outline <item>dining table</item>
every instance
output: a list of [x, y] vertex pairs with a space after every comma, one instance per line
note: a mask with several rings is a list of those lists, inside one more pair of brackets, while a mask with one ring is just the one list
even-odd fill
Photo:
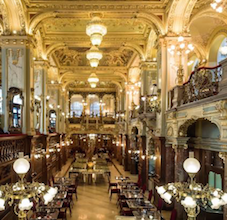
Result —
[[29, 220], [56, 220], [58, 219], [59, 211], [55, 209], [55, 210], [48, 212], [49, 211], [41, 212], [33, 212], [31, 216], [30, 215]]
[[46, 205], [40, 206], [38, 206], [42, 209], [61, 209], [63, 206], [63, 200], [54, 200], [52, 201]]
[[136, 219], [141, 220], [161, 220], [161, 215], [159, 211], [158, 210], [152, 211], [154, 210], [137, 210], [132, 212], [134, 217], [136, 217]]
[[126, 202], [129, 208], [132, 209], [136, 210], [139, 209], [143, 209], [147, 210], [145, 209], [156, 211], [156, 207], [150, 202], [149, 201], [145, 201], [142, 199], [138, 199], [134, 200], [126, 200]]
[[140, 192], [136, 191], [125, 191], [124, 193], [124, 191], [120, 194], [122, 195], [126, 198], [124, 199], [143, 199], [144, 197], [144, 195], [139, 191]]
[[64, 200], [67, 196], [67, 192], [65, 191], [61, 191], [59, 192], [55, 195], [54, 200]]

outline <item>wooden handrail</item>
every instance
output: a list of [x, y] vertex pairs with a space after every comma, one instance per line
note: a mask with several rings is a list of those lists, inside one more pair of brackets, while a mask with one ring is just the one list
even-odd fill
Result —
[[220, 65], [216, 65], [218, 66], [210, 67], [206, 67], [202, 66], [204, 67], [199, 67], [199, 68], [191, 72], [191, 73], [188, 80], [184, 83], [182, 84], [184, 85], [190, 82], [191, 79], [194, 74], [199, 71], [203, 69], [208, 69], [209, 70], [216, 69], [222, 66]]

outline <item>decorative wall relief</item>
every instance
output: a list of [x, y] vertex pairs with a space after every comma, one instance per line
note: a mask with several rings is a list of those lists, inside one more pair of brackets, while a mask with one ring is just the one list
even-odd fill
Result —
[[7, 55], [8, 73], [8, 88], [15, 87], [21, 89], [24, 87], [24, 67], [23, 63], [24, 57], [24, 50], [20, 49], [16, 48], [18, 49], [8, 49], [7, 51]]

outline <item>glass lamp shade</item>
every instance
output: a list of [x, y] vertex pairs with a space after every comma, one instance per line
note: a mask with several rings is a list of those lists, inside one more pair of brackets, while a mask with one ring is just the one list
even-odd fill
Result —
[[55, 186], [55, 188], [53, 187], [51, 187], [48, 191], [49, 194], [53, 196], [53, 197], [57, 194], [58, 190]]
[[93, 89], [94, 87], [95, 89], [97, 82], [98, 84], [99, 80], [96, 74], [94, 73], [93, 73], [89, 76], [88, 81]]
[[221, 198], [222, 198], [222, 199], [226, 204], [227, 202], [227, 193], [224, 193]]
[[19, 206], [18, 206], [21, 211], [28, 210], [30, 210], [32, 208], [33, 204], [33, 202], [29, 202], [31, 201], [27, 198], [23, 199], [22, 199], [19, 204]]
[[6, 210], [5, 209], [5, 200], [1, 198], [0, 199], [0, 211]]
[[44, 204], [46, 205], [53, 200], [53, 196], [51, 194], [47, 193], [43, 196], [44, 200]]
[[167, 193], [161, 194], [161, 198], [163, 198], [164, 199], [166, 203], [171, 204], [172, 200], [171, 202], [172, 195], [170, 193], [166, 192]]
[[191, 174], [195, 174], [199, 171], [201, 166], [198, 160], [194, 158], [189, 158], [185, 160], [183, 164], [184, 169], [187, 173]]
[[184, 207], [189, 208], [195, 208], [197, 204], [196, 203], [196, 202], [192, 197], [188, 196], [186, 197], [185, 198], [185, 199], [181, 201], [181, 203]]
[[214, 209], [219, 209], [222, 204], [224, 204], [221, 202], [223, 201], [218, 198], [215, 197], [211, 199], [211, 204], [212, 202], [211, 208]]
[[86, 56], [86, 57], [90, 62], [91, 67], [97, 67], [99, 63], [99, 60], [101, 60], [103, 56], [101, 51], [95, 46], [93, 46], [90, 48], [91, 49], [87, 51]]
[[103, 39], [103, 36], [102, 35], [97, 33], [98, 34], [94, 34], [90, 36], [90, 38], [92, 45], [96, 46], [100, 46], [101, 43]]
[[14, 162], [13, 167], [14, 171], [18, 174], [26, 174], [30, 168], [30, 163], [28, 162], [29, 161], [23, 158], [20, 158], [18, 159]]
[[161, 195], [165, 193], [166, 191], [164, 187], [162, 186], [158, 187], [157, 185], [156, 188], [157, 192]]

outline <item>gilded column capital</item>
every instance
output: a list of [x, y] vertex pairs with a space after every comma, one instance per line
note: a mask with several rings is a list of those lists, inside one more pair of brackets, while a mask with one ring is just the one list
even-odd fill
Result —
[[155, 61], [141, 61], [140, 64], [139, 68], [142, 70], [149, 70], [156, 69], [157, 65], [157, 62]]
[[42, 69], [50, 67], [49, 61], [45, 60], [35, 60], [34, 63], [34, 67], [37, 69]]
[[184, 150], [188, 149], [188, 145], [187, 143], [190, 137], [178, 137], [173, 140], [172, 148], [176, 151], [178, 149], [186, 149]]
[[219, 156], [223, 161], [224, 164], [227, 159], [227, 152], [219, 152]]
[[14, 35], [6, 36], [4, 35], [0, 37], [0, 40], [2, 47], [12, 47], [25, 46], [29, 47], [30, 46], [34, 46], [34, 40], [32, 36], [26, 35], [22, 36]]

